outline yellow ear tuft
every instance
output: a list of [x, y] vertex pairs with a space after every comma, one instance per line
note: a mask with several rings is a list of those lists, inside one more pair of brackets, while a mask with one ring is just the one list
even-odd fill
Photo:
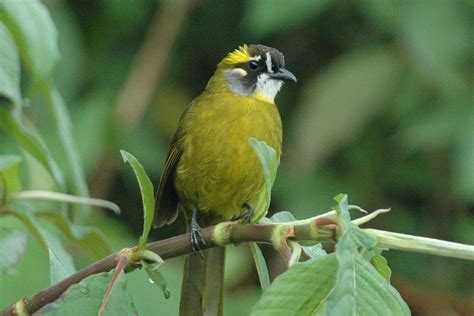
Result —
[[237, 49], [230, 53], [224, 58], [224, 62], [228, 64], [235, 64], [244, 63], [250, 60], [251, 57], [249, 47], [245, 44], [244, 44]]

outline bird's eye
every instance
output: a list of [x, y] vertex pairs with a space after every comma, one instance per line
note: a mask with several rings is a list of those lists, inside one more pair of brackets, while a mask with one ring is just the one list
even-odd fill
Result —
[[259, 64], [256, 60], [251, 60], [248, 64], [250, 68], [250, 69], [255, 70], [258, 68]]

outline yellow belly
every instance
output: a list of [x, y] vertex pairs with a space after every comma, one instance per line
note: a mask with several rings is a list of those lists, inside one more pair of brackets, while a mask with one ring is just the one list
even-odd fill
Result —
[[209, 103], [205, 95], [196, 100], [181, 121], [182, 135], [179, 140], [179, 145], [183, 152], [176, 169], [175, 184], [180, 200], [180, 204], [189, 211], [195, 205], [201, 213], [207, 213], [219, 221], [228, 220], [245, 212], [244, 204], [253, 205], [263, 187], [264, 181], [260, 163], [249, 142], [250, 137], [265, 141], [275, 149], [279, 159], [281, 151], [282, 134], [280, 117], [275, 105], [246, 97], [230, 96], [218, 99], [216, 104]]

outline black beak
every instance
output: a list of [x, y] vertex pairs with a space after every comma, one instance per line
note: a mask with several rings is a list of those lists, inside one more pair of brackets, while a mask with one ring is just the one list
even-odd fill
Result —
[[292, 81], [297, 82], [297, 79], [294, 74], [284, 68], [280, 68], [278, 71], [278, 72], [270, 74], [270, 78], [279, 80], [288, 81]]

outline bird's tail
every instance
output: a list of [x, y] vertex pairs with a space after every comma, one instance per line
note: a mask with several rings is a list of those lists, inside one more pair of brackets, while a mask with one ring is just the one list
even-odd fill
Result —
[[223, 315], [223, 301], [224, 279], [225, 255], [225, 247], [217, 247], [203, 251], [204, 259], [197, 255], [191, 254], [186, 256], [185, 260], [182, 286], [181, 291], [180, 316], [197, 315]]

